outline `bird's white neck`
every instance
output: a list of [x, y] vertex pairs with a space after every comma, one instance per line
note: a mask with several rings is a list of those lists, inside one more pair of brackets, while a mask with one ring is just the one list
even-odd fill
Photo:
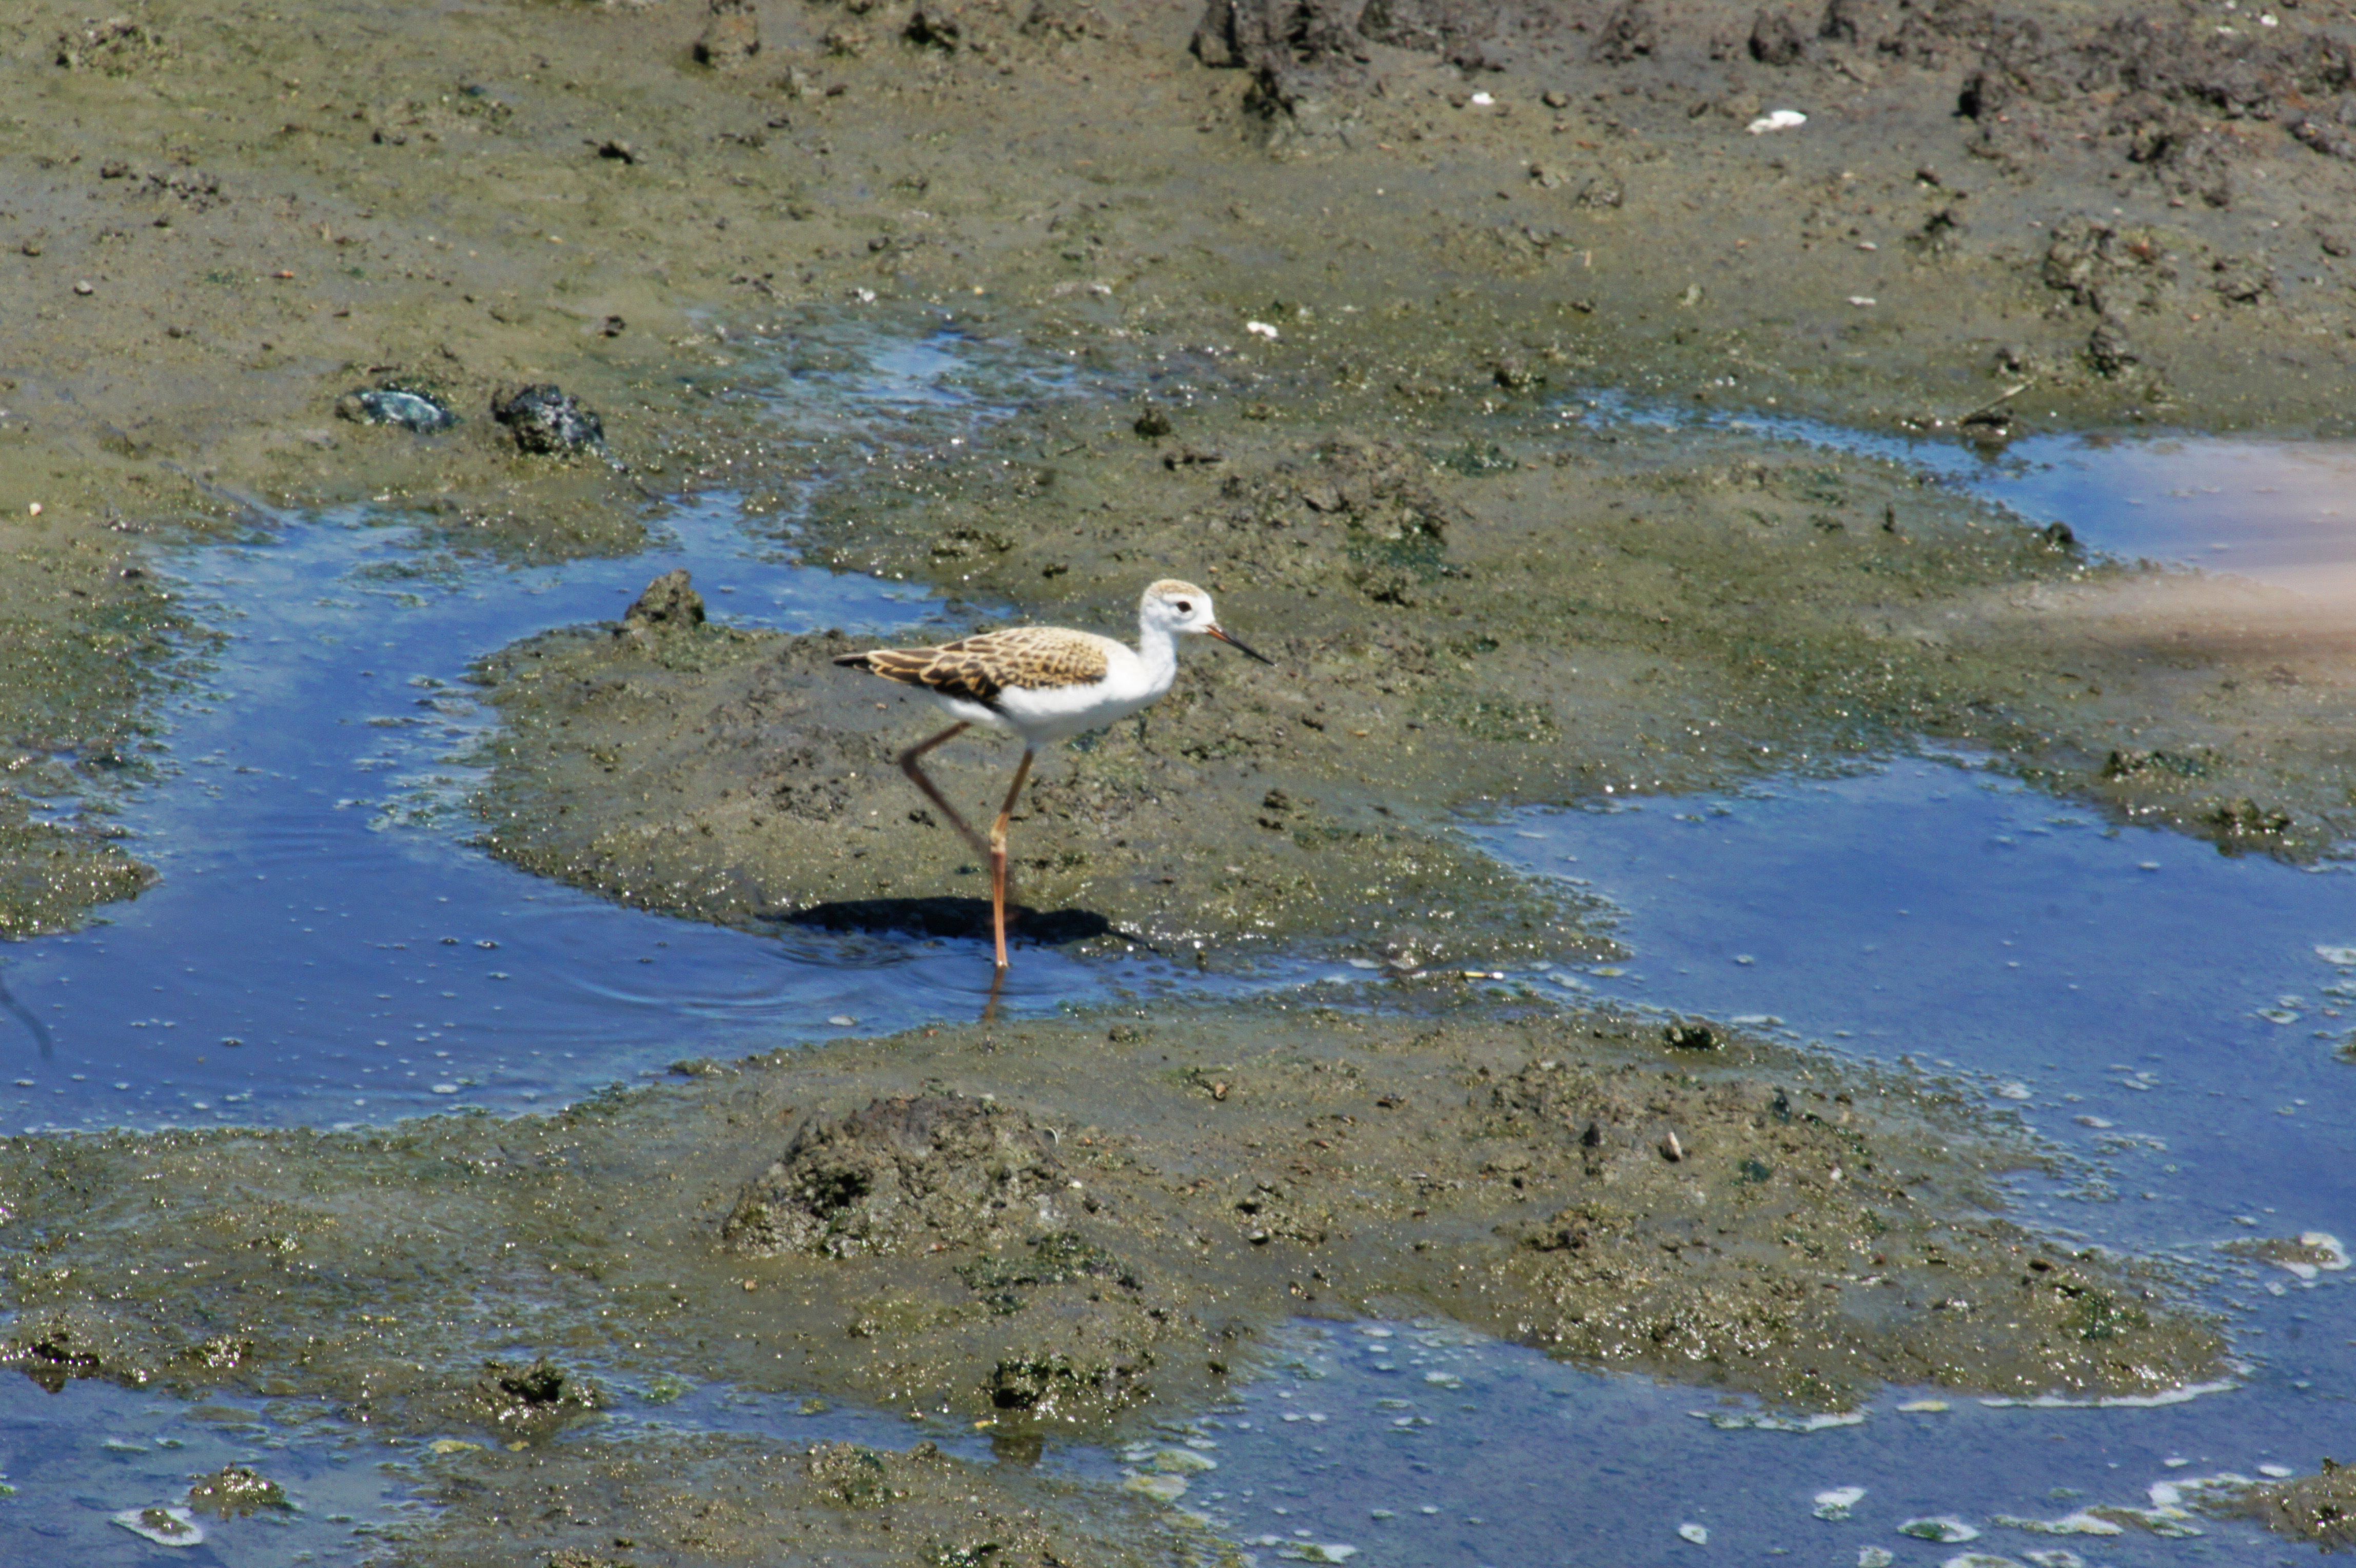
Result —
[[1141, 617], [1138, 652], [1151, 688], [1157, 692], [1165, 692], [1174, 682], [1177, 660], [1175, 635], [1167, 627]]

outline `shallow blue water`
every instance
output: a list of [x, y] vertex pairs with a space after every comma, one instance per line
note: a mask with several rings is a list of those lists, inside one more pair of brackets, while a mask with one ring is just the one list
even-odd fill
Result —
[[[1803, 1434], [1710, 1425], [1708, 1393], [1573, 1369], [1440, 1326], [1302, 1326], [1232, 1408], [1183, 1427], [1222, 1467], [1192, 1475], [1185, 1498], [1263, 1559], [1299, 1541], [1355, 1546], [1367, 1563], [1662, 1563], [1790, 1554], [1846, 1564], [1869, 1543], [1925, 1564], [1956, 1552], [1890, 1533], [1910, 1514], [1954, 1511], [1988, 1530], [1974, 1546], [2008, 1553], [2071, 1547], [2095, 1563], [2298, 1560], [2312, 1553], [2211, 1521], [2201, 1538], [2040, 1539], [1986, 1520], [2140, 1499], [2151, 1482], [2281, 1461], [2304, 1469], [2356, 1427], [2356, 1317], [2344, 1273], [2309, 1280], [2220, 1257], [2219, 1240], [2320, 1230], [2356, 1240], [2356, 1069], [2333, 1055], [2356, 1016], [2356, 978], [2314, 950], [2356, 944], [2356, 883], [2100, 820], [1947, 759], [1728, 797], [1515, 818], [1474, 836], [1534, 875], [1574, 875], [1622, 911], [1622, 973], [1518, 974], [1537, 988], [1762, 1022], [1832, 1048], [1952, 1069], [2083, 1161], [2058, 1179], [2022, 1182], [2025, 1212], [2065, 1235], [2181, 1258], [2235, 1314], [2241, 1386], [2165, 1410], [2037, 1410], [1961, 1402], [1930, 1415], [1877, 1398], [1861, 1424]], [[287, 520], [267, 538], [185, 552], [169, 565], [228, 643], [171, 720], [169, 779], [135, 800], [126, 819], [164, 883], [84, 933], [12, 945], [2, 973], [23, 1016], [0, 1022], [14, 1056], [0, 1126], [382, 1122], [432, 1109], [546, 1107], [673, 1060], [969, 1015], [990, 977], [977, 943], [746, 935], [630, 910], [516, 873], [467, 846], [468, 752], [488, 723], [462, 682], [471, 660], [540, 628], [614, 617], [658, 571], [690, 566], [717, 616], [759, 626], [906, 631], [943, 607], [884, 584], [800, 568], [775, 542], [789, 519], [750, 526], [718, 495], [668, 510], [652, 549], [628, 559], [522, 568], [454, 557], [395, 516]], [[2344, 453], [2219, 445], [2020, 443], [1997, 465], [1957, 448], [1881, 444], [2040, 521], [2061, 516], [2094, 548], [2266, 570], [2335, 566], [2329, 527], [2290, 528], [2284, 508], [2329, 504], [2289, 468], [2341, 474]], [[0, 1509], [0, 1535], [98, 1563], [156, 1551], [104, 1521], [113, 1509], [165, 1500], [219, 1459], [171, 1402], [77, 1382], [58, 1397], [11, 1382], [0, 1393], [0, 1460], [21, 1492]], [[269, 1474], [313, 1495], [300, 1526], [234, 1524], [187, 1560], [259, 1562], [336, 1512], [355, 1517], [302, 1541], [318, 1563], [356, 1561], [402, 1491], [348, 1434], [284, 1409], [247, 1429], [205, 1421], [206, 1443], [259, 1444]], [[780, 437], [903, 443], [994, 412], [958, 381], [963, 345], [937, 338], [787, 381]], [[707, 1388], [626, 1399], [610, 1429], [651, 1424], [890, 1443], [931, 1434], [892, 1417]], [[1014, 973], [1013, 1009], [1200, 982], [1151, 967], [1029, 953]], [[1815, 1491], [1866, 1486], [1851, 1521], [1810, 1518]], [[1082, 1451], [1051, 1461], [1114, 1480], [1122, 1456]], [[1771, 434], [1876, 449], [1842, 433], [1778, 425]]]
[[[649, 549], [629, 557], [526, 567], [455, 555], [400, 519], [360, 511], [288, 521], [267, 537], [177, 551], [164, 561], [190, 610], [227, 634], [226, 646], [169, 719], [173, 779], [136, 798], [123, 819], [161, 884], [81, 932], [12, 944], [1, 972], [16, 1007], [0, 1023], [11, 1069], [0, 1082], [0, 1127], [27, 1131], [119, 1125], [381, 1122], [434, 1110], [546, 1108], [689, 1056], [754, 1051], [851, 1032], [868, 1036], [981, 1010], [991, 977], [973, 941], [739, 932], [630, 909], [516, 871], [473, 848], [466, 800], [479, 777], [463, 759], [493, 722], [465, 682], [474, 660], [536, 630], [616, 618], [654, 575], [688, 566], [717, 618], [751, 627], [901, 633], [942, 613], [940, 601], [895, 585], [801, 566], [774, 542], [779, 518], [747, 526], [732, 496], [712, 495], [666, 508]], [[1000, 412], [960, 391], [953, 339], [879, 349], [862, 372], [828, 372], [802, 419], [837, 438], [862, 414], [878, 446], [907, 442], [910, 409], [930, 410], [936, 435]], [[1159, 961], [1079, 964], [1051, 950], [1028, 952], [1005, 986], [1001, 1004], [1017, 1015], [1162, 983]]]
[[[72, 1381], [52, 1395], [27, 1378], [0, 1378], [0, 1483], [14, 1489], [0, 1498], [0, 1534], [10, 1563], [130, 1565], [168, 1561], [205, 1568], [276, 1568], [282, 1564], [358, 1562], [369, 1552], [379, 1530], [412, 1514], [403, 1477], [387, 1471], [388, 1452], [374, 1435], [336, 1423], [318, 1404], [221, 1397], [198, 1405], [89, 1380]], [[179, 1505], [192, 1480], [231, 1464], [247, 1466], [284, 1488], [292, 1511], [262, 1510], [242, 1519], [196, 1518], [207, 1539], [194, 1545], [160, 1548], [112, 1520], [119, 1510]]]
[[1617, 934], [1633, 951], [1622, 974], [1571, 976], [1592, 991], [1721, 1018], [1773, 1017], [1791, 1033], [1859, 1054], [1979, 1074], [1981, 1091], [2049, 1138], [2105, 1158], [2135, 1199], [2103, 1219], [2105, 1237], [2136, 1246], [2277, 1208], [2291, 1230], [2343, 1228], [2356, 1213], [2356, 1069], [2334, 1053], [2356, 1030], [2356, 972], [2317, 950], [2356, 947], [2356, 873], [2342, 864], [2308, 871], [2256, 855], [2233, 856], [2158, 829], [2117, 828], [1994, 772], [1918, 757], [1848, 779], [1788, 783], [1738, 797], [1645, 801], [1598, 811], [1527, 812], [1472, 835], [1500, 857], [1541, 875], [1574, 878], [1622, 912]]

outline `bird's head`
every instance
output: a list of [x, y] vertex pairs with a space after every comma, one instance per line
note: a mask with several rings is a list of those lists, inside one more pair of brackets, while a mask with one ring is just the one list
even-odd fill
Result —
[[1210, 596], [1198, 586], [1180, 580], [1163, 579], [1148, 586], [1141, 602], [1141, 621], [1177, 635], [1206, 635], [1236, 648], [1263, 663], [1274, 663], [1227, 634], [1216, 622]]

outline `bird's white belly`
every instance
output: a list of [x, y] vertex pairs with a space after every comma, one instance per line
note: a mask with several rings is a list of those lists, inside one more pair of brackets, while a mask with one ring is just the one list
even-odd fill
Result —
[[1134, 679], [1046, 688], [1007, 687], [1001, 691], [995, 710], [969, 701], [943, 697], [943, 705], [958, 718], [1014, 734], [1033, 745], [1064, 738], [1134, 715], [1167, 693], [1168, 683]]

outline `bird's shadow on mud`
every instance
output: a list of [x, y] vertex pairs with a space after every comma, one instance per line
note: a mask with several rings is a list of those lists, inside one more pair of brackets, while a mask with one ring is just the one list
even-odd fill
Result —
[[[773, 924], [832, 933], [910, 934], [929, 938], [990, 940], [992, 935], [992, 908], [987, 899], [953, 897], [854, 899], [822, 903], [788, 914], [766, 917]], [[1114, 934], [1115, 929], [1103, 915], [1087, 909], [1035, 910], [1010, 909], [1009, 940], [1033, 946], [1066, 946]]]

